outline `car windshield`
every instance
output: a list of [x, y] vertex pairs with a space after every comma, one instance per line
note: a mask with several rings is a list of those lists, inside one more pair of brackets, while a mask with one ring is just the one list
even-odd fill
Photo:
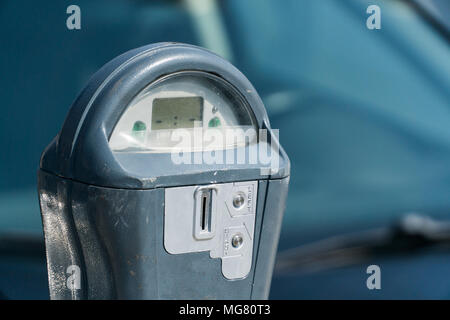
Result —
[[[200, 0], [168, 1], [121, 0], [77, 1], [83, 12], [83, 29], [71, 33], [64, 25], [66, 3], [15, 1], [2, 1], [0, 5], [1, 71], [1, 90], [0, 143], [3, 147], [0, 157], [0, 236], [3, 241], [0, 253], [0, 268], [9, 276], [0, 278], [0, 294], [10, 298], [42, 297], [47, 295], [44, 254], [30, 257], [22, 244], [43, 241], [36, 187], [36, 176], [40, 154], [58, 132], [70, 105], [94, 72], [114, 57], [132, 48], [160, 41], [179, 41], [206, 47], [229, 60], [248, 77], [258, 91], [268, 111], [272, 127], [280, 130], [280, 140], [291, 160], [290, 188], [279, 247], [282, 251], [333, 236], [392, 224], [407, 213], [419, 212], [440, 220], [450, 220], [450, 54], [447, 4], [439, 0], [425, 5], [423, 1], [381, 1], [383, 22], [381, 30], [371, 31], [366, 26], [368, 1], [231, 0], [227, 1]], [[30, 286], [20, 277], [19, 267], [37, 282], [24, 296], [22, 289]], [[10, 257], [11, 247], [17, 239], [25, 239], [16, 246], [23, 256]]]
[[255, 84], [262, 96], [271, 117], [272, 126], [280, 129], [280, 139], [292, 162], [291, 184], [281, 244], [287, 248], [302, 242], [319, 239], [329, 235], [392, 223], [405, 213], [416, 211], [447, 218], [449, 213], [450, 142], [450, 72], [448, 39], [435, 29], [407, 1], [383, 1], [385, 25], [378, 34], [370, 33], [361, 22], [360, 15], [366, 8], [364, 1], [286, 1], [282, 7], [275, 2], [265, 2], [257, 7], [247, 2], [233, 2], [233, 26], [239, 40], [235, 59], [237, 64]]

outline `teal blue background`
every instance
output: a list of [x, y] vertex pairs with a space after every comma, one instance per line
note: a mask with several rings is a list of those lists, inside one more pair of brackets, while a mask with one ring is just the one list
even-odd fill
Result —
[[[0, 234], [43, 239], [36, 189], [36, 173], [41, 152], [59, 130], [71, 104], [93, 73], [112, 58], [132, 48], [159, 41], [180, 41], [208, 47], [230, 59], [250, 80], [259, 92], [267, 108], [273, 128], [280, 129], [280, 140], [290, 157], [292, 165], [291, 185], [280, 241], [280, 251], [336, 235], [390, 225], [409, 212], [420, 212], [442, 220], [450, 220], [450, 56], [448, 35], [437, 30], [404, 1], [326, 0], [291, 0], [277, 1], [241, 0], [219, 1], [217, 16], [224, 31], [205, 30], [215, 41], [210, 42], [195, 17], [181, 1], [26, 1], [3, 1], [0, 5], [0, 147]], [[368, 299], [389, 298], [450, 298], [450, 252], [424, 251], [409, 255], [390, 257], [378, 257], [364, 265], [352, 265], [311, 273], [275, 274], [270, 298]], [[0, 252], [0, 295], [4, 298], [48, 298], [45, 263], [42, 255], [12, 255]], [[382, 272], [382, 291], [369, 291], [366, 287], [366, 267], [370, 264], [380, 265]], [[369, 4], [379, 4], [382, 14], [382, 30], [366, 29], [366, 9]], [[71, 4], [80, 5], [82, 30], [72, 31], [66, 28], [66, 7]]]

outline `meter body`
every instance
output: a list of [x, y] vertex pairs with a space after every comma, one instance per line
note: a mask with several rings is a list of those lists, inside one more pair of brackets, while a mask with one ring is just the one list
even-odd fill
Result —
[[266, 299], [268, 295], [289, 181], [289, 160], [270, 125], [263, 103], [254, 88], [241, 72], [222, 58], [202, 48], [178, 43], [158, 43], [130, 51], [112, 60], [95, 74], [73, 104], [59, 133], [42, 154], [38, 176], [39, 197], [45, 238], [50, 294], [52, 299]]

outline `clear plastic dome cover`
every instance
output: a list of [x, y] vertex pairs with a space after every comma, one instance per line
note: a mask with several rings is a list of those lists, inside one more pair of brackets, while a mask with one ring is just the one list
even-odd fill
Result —
[[148, 86], [137, 95], [126, 109], [117, 123], [110, 137], [109, 144], [113, 152], [160, 152], [220, 150], [239, 147], [257, 142], [257, 130], [252, 113], [247, 105], [235, 88], [217, 76], [202, 72], [180, 72], [163, 78]]

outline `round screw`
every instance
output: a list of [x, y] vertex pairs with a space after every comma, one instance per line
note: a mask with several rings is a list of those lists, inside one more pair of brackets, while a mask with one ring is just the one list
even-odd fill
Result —
[[233, 199], [233, 206], [237, 209], [238, 209], [242, 208], [245, 202], [245, 199], [243, 194], [241, 193], [239, 193], [235, 195]]
[[237, 249], [237, 248], [241, 247], [243, 242], [243, 237], [239, 234], [235, 234], [237, 235], [234, 235], [231, 242], [233, 247]]

